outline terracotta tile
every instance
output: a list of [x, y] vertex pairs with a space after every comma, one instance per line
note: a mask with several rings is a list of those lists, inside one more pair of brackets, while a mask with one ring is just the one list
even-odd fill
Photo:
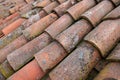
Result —
[[50, 4], [51, 2], [51, 0], [43, 0], [39, 2], [33, 7], [42, 7], [42, 8]]
[[73, 20], [69, 14], [65, 14], [57, 20], [46, 29], [45, 31], [51, 35], [52, 37], [53, 38], [54, 38], [60, 33], [68, 27], [73, 23]]
[[32, 3], [36, 0], [24, 0], [28, 3]]
[[[78, 20], [80, 17], [82, 13], [83, 13], [92, 7], [96, 4], [95, 1], [96, 0], [83, 0], [81, 1], [67, 10], [68, 13], [72, 16], [74, 20]], [[78, 7], [79, 7], [79, 8], [78, 9]]]
[[113, 10], [108, 14], [103, 18], [105, 19], [114, 19], [120, 17], [120, 6], [119, 6]]
[[20, 27], [18, 28], [9, 34], [1, 38], [0, 39], [0, 49], [4, 47], [10, 43], [14, 40], [21, 35], [22, 35], [22, 31]]
[[32, 60], [32, 61], [18, 71], [6, 80], [38, 80], [42, 77], [43, 77], [45, 73], [42, 71], [38, 64], [36, 60]]
[[26, 5], [26, 3], [22, 3], [22, 4], [17, 5], [14, 7], [10, 9], [9, 10], [11, 14], [15, 13], [15, 12], [19, 11], [19, 9], [25, 5]]
[[60, 5], [54, 9], [54, 13], [55, 11], [57, 13], [57, 15], [62, 16], [65, 12], [66, 14], [66, 10], [78, 2], [75, 0], [69, 0], [65, 2]]
[[8, 17], [10, 15], [9, 10], [9, 6], [7, 6], [0, 4], [0, 19]]
[[94, 80], [119, 80], [120, 78], [120, 63], [114, 62], [112, 63], [110, 63], [106, 66], [104, 68], [98, 75]]
[[4, 76], [0, 73], [0, 80], [6, 80]]
[[66, 1], [68, 0], [55, 0], [58, 1], [60, 4], [65, 2]]
[[9, 64], [7, 60], [3, 62], [0, 66], [0, 71], [3, 75], [4, 76], [7, 78], [8, 77], [12, 74], [14, 73], [14, 71], [10, 65]]
[[34, 38], [43, 32], [45, 29], [46, 28], [55, 21], [57, 20], [58, 16], [56, 14], [52, 13], [43, 18], [38, 21], [30, 26], [31, 27], [26, 28], [23, 32], [23, 35], [29, 40]]
[[33, 7], [31, 4], [27, 4], [25, 5], [19, 9], [20, 14], [24, 14], [31, 10]]
[[60, 44], [56, 42], [52, 42], [52, 43], [37, 53], [35, 54], [35, 58], [44, 72], [47, 72], [48, 71], [58, 64], [67, 54], [63, 48]]
[[25, 44], [27, 43], [27, 41], [23, 35], [19, 37], [9, 44], [0, 50], [0, 64], [6, 60], [7, 59], [7, 55], [8, 55], [15, 50], [19, 48]]
[[[106, 56], [108, 53], [114, 46], [119, 40], [120, 36], [119, 34], [120, 30], [119, 29], [120, 23], [120, 19], [115, 19], [117, 20], [108, 20], [103, 22], [99, 25], [98, 26], [97, 28], [96, 28], [87, 35], [84, 40], [85, 40], [91, 43], [97, 47], [101, 53], [102, 56], [105, 57], [106, 57]], [[111, 27], [112, 26], [114, 27]]]
[[25, 29], [32, 25], [33, 24], [47, 15], [47, 13], [43, 10], [42, 9], [39, 13], [33, 16], [32, 16], [27, 20], [22, 23], [22, 28]]
[[51, 3], [47, 6], [42, 9], [45, 11], [46, 11], [46, 13], [50, 14], [54, 8], [58, 6], [59, 4], [59, 3], [55, 1]]
[[112, 0], [113, 2], [116, 6], [120, 4], [120, 0]]
[[24, 18], [28, 19], [33, 16], [37, 14], [41, 11], [41, 8], [36, 8], [34, 9], [33, 9], [24, 14], [21, 15], [22, 18]]
[[109, 62], [107, 60], [103, 59], [101, 59], [97, 64], [95, 67], [95, 68], [97, 71], [101, 71]]
[[4, 29], [6, 27], [12, 23], [19, 18], [20, 18], [20, 16], [18, 12], [17, 12], [13, 14], [4, 19], [1, 25], [0, 26], [0, 30]]
[[98, 71], [94, 69], [89, 73], [89, 74], [86, 80], [93, 80], [96, 76], [98, 73]]
[[3, 29], [2, 28], [2, 32], [6, 35], [7, 35], [13, 31], [21, 25], [25, 20], [25, 19], [20, 18], [18, 19]]
[[0, 33], [0, 38], [4, 36], [4, 34], [1, 30]]
[[48, 34], [44, 33], [42, 34], [38, 37], [34, 39], [20, 48], [16, 50], [7, 56], [7, 59], [14, 70], [17, 70], [23, 66], [32, 59], [34, 54], [35, 54], [40, 50], [49, 44], [52, 40], [50, 36]]
[[61, 43], [64, 48], [65, 48], [68, 53], [70, 53], [82, 39], [92, 28], [93, 27], [89, 24], [90, 23], [85, 20], [84, 19], [77, 21], [77, 22], [61, 33], [56, 37], [56, 40]]
[[50, 75], [51, 80], [85, 80], [87, 77], [89, 73], [93, 68], [99, 60], [100, 56], [99, 57], [99, 53], [94, 47], [87, 43], [83, 42], [84, 43], [81, 43], [79, 47], [76, 48], [78, 49], [76, 49], [66, 58], [55, 68], [51, 71], [49, 75]]
[[4, 19], [2, 23], [5, 23], [13, 19], [14, 18], [19, 16], [19, 13], [17, 12], [13, 14]]
[[101, 19], [107, 14], [114, 8], [112, 3], [110, 1], [106, 0], [103, 1], [99, 3], [99, 4], [85, 12], [82, 16], [84, 18], [90, 21], [93, 26], [96, 27], [97, 24], [100, 23]]
[[107, 58], [107, 60], [112, 61], [120, 61], [120, 42], [113, 50], [109, 55]]

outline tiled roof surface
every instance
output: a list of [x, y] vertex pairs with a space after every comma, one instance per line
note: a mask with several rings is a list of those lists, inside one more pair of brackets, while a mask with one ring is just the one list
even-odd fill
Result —
[[120, 0], [0, 0], [0, 80], [120, 80], [120, 42], [119, 44], [120, 38]]

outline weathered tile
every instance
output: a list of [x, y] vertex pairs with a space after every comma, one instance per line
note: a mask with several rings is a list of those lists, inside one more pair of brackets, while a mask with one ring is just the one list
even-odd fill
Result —
[[107, 59], [107, 60], [112, 61], [120, 61], [120, 43], [119, 43], [108, 56]]
[[4, 47], [10, 43], [21, 35], [22, 35], [22, 30], [20, 26], [19, 28], [18, 28], [12, 32], [5, 36], [1, 38], [0, 39], [0, 49]]
[[10, 64], [15, 71], [19, 69], [32, 59], [34, 54], [35, 54], [40, 50], [42, 49], [49, 44], [52, 40], [50, 36], [46, 33], [44, 33], [42, 34], [28, 43], [18, 49], [14, 51], [10, 54], [7, 56], [7, 59]]
[[72, 18], [69, 14], [65, 14], [57, 20], [46, 29], [44, 30], [52, 36], [52, 38], [54, 38], [60, 33], [68, 27], [73, 23], [73, 19]]
[[120, 0], [112, 0], [113, 2], [116, 6], [120, 4]]
[[[66, 11], [72, 16], [74, 20], [78, 20], [80, 17], [82, 13], [83, 13], [92, 7], [96, 4], [95, 1], [96, 0], [83, 0], [73, 6]], [[78, 7], [79, 7], [79, 8], [78, 9]]]
[[45, 74], [39, 66], [36, 60], [32, 60], [32, 61], [18, 71], [8, 78], [7, 80], [38, 80], [42, 77], [45, 75], [43, 74]]
[[60, 4], [56, 1], [55, 1], [51, 3], [47, 6], [42, 9], [47, 12], [49, 15], [51, 13], [53, 9], [59, 5]]
[[58, 14], [56, 15], [62, 16], [65, 12], [66, 14], [66, 10], [70, 8], [72, 6], [78, 2], [75, 0], [69, 0], [65, 2], [60, 5], [54, 9], [54, 12]]
[[48, 5], [53, 1], [50, 0], [43, 0], [39, 2], [38, 1], [35, 5], [34, 3], [34, 7], [41, 7], [42, 8]]
[[94, 47], [87, 43], [83, 42], [84, 43], [81, 43], [79, 47], [76, 48], [78, 49], [76, 49], [66, 58], [55, 68], [51, 71], [49, 75], [50, 75], [51, 80], [86, 80], [87, 77], [90, 72], [99, 60], [100, 56], [98, 51]]
[[95, 67], [95, 68], [97, 71], [101, 71], [109, 62], [107, 60], [103, 59], [101, 59], [97, 64]]
[[31, 27], [26, 28], [23, 32], [23, 35], [29, 40], [34, 38], [40, 34], [51, 24], [58, 19], [58, 16], [56, 14], [52, 13], [43, 18], [38, 21], [30, 26]]
[[42, 9], [39, 13], [33, 16], [32, 16], [27, 20], [22, 23], [23, 30], [24, 29], [25, 29], [32, 25], [33, 24], [47, 15], [47, 13], [43, 10]]
[[101, 53], [101, 54], [104, 58], [108, 53], [116, 44], [116, 42], [117, 44], [120, 38], [120, 34], [119, 36], [120, 28], [119, 30], [120, 26], [120, 19], [115, 19], [117, 20], [107, 20], [98, 25], [97, 27], [86, 36], [84, 40], [85, 40], [91, 43], [97, 47]]
[[25, 19], [20, 18], [18, 19], [3, 29], [2, 28], [2, 32], [6, 35], [7, 35], [13, 31], [21, 25], [25, 20]]
[[97, 24], [100, 23], [101, 19], [107, 14], [114, 8], [113, 4], [109, 1], [107, 0], [105, 0], [99, 3], [99, 4], [85, 12], [86, 13], [82, 14], [82, 17], [90, 21], [93, 26], [96, 27]]
[[120, 16], [120, 6], [119, 6], [113, 10], [108, 14], [103, 18], [105, 19], [112, 19], [119, 18]]
[[65, 48], [68, 53], [70, 53], [82, 39], [88, 32], [89, 34], [89, 32], [92, 28], [93, 27], [89, 24], [90, 23], [83, 19], [78, 21], [77, 22], [61, 33], [56, 37], [56, 40], [61, 43], [64, 48]]
[[4, 48], [0, 49], [0, 64], [4, 62], [7, 58], [7, 54], [8, 55], [15, 50], [19, 48], [25, 44], [27, 43], [27, 40], [26, 39], [23, 35], [19, 37], [6, 46]]
[[106, 66], [104, 68], [98, 75], [94, 80], [119, 80], [120, 78], [120, 63], [112, 62], [114, 63], [110, 63]]
[[58, 64], [67, 54], [60, 44], [56, 42], [52, 42], [52, 43], [37, 53], [35, 54], [35, 58], [44, 72], [47, 72], [48, 71]]
[[3, 75], [4, 76], [7, 78], [8, 77], [12, 74], [14, 73], [14, 71], [10, 65], [9, 64], [7, 60], [3, 62], [0, 66], [0, 71]]

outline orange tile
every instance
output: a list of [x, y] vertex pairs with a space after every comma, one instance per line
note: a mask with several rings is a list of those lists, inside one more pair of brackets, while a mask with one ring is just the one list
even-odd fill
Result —
[[19, 69], [32, 59], [33, 59], [33, 55], [35, 54], [40, 50], [47, 46], [52, 40], [50, 36], [46, 33], [44, 33], [42, 34], [28, 43], [16, 50], [11, 53], [7, 56], [7, 59], [12, 67], [15, 71]]
[[42, 50], [35, 54], [35, 58], [44, 72], [46, 72], [50, 70], [58, 64], [67, 54], [63, 48], [60, 44], [56, 42], [53, 42], [46, 47], [42, 49]]
[[32, 61], [18, 71], [6, 80], [37, 80], [41, 79], [44, 75], [45, 74], [39, 66], [36, 60], [32, 60]]
[[3, 29], [2, 32], [6, 35], [10, 33], [20, 26], [25, 20], [25, 19], [20, 18], [18, 19]]

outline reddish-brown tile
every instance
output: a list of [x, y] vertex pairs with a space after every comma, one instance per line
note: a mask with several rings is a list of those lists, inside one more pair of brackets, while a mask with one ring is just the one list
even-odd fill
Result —
[[60, 4], [56, 1], [55, 1], [51, 3], [47, 6], [42, 9], [47, 13], [50, 14], [54, 8], [58, 6]]
[[41, 7], [42, 8], [48, 5], [53, 1], [50, 0], [43, 0], [34, 5], [34, 7]]
[[26, 3], [22, 3], [22, 4], [17, 5], [14, 7], [10, 9], [9, 10], [11, 14], [15, 13], [15, 12], [19, 11], [19, 9], [25, 5], [26, 5]]
[[20, 27], [18, 28], [9, 34], [1, 38], [0, 39], [0, 49], [4, 47], [8, 44], [10, 43], [22, 34], [22, 31]]
[[27, 20], [23, 22], [22, 27], [24, 29], [28, 28], [30, 26], [34, 23], [46, 16], [48, 14], [43, 10], [42, 9], [39, 13], [33, 16], [32, 16]]
[[45, 31], [51, 35], [52, 37], [53, 38], [54, 38], [60, 33], [68, 27], [73, 23], [73, 20], [69, 14], [65, 14], [57, 20], [46, 29]]
[[[85, 12], [87, 10], [94, 6], [96, 4], [95, 1], [96, 0], [83, 0], [81, 1], [72, 7], [67, 10], [68, 13], [72, 16], [74, 20], [78, 20], [80, 18], [81, 14]], [[78, 7], [79, 7], [79, 8], [78, 9]]]
[[120, 0], [112, 0], [113, 2], [116, 6], [120, 4]]
[[46, 72], [50, 70], [51, 69], [61, 61], [67, 54], [60, 44], [56, 42], [52, 42], [52, 43], [40, 51], [36, 54], [35, 53], [35, 58], [44, 72]]
[[85, 12], [82, 16], [84, 18], [90, 21], [93, 26], [96, 27], [96, 26], [106, 14], [107, 14], [114, 8], [112, 3], [110, 2], [111, 1], [105, 0], [99, 3], [99, 4]]
[[36, 60], [32, 60], [32, 61], [18, 71], [6, 80], [38, 80], [42, 77], [45, 75], [43, 74], [45, 74], [39, 66]]
[[43, 32], [45, 28], [46, 28], [55, 21], [57, 20], [58, 16], [56, 14], [52, 13], [47, 16], [41, 19], [29, 27], [27, 28], [23, 31], [23, 35], [29, 40], [34, 38]]
[[58, 14], [56, 15], [62, 16], [66, 11], [66, 10], [78, 2], [75, 0], [69, 0], [65, 2], [60, 5], [53, 10]]
[[120, 42], [115, 48], [109, 55], [107, 58], [107, 60], [112, 61], [120, 61]]
[[7, 56], [7, 59], [14, 70], [18, 70], [20, 68], [32, 59], [34, 54], [35, 54], [40, 50], [49, 44], [52, 40], [50, 36], [46, 33], [41, 34], [39, 37], [38, 37], [34, 39], [20, 48], [16, 50]]
[[112, 63], [110, 63], [106, 66], [104, 68], [98, 75], [94, 80], [119, 80], [120, 78], [120, 63], [114, 62]]
[[19, 18], [19, 19], [15, 21], [3, 29], [2, 28], [2, 32], [6, 35], [10, 33], [20, 26], [25, 20], [26, 19]]
[[27, 4], [25, 5], [19, 9], [20, 14], [24, 14], [31, 10], [33, 7], [31, 4]]
[[68, 0], [55, 0], [58, 1], [60, 4], [65, 2], [66, 1]]
[[3, 20], [1, 25], [0, 26], [0, 30], [4, 29], [4, 28], [12, 23], [20, 17], [19, 13], [17, 12], [9, 16]]
[[108, 14], [103, 18], [105, 19], [114, 19], [120, 17], [120, 6], [119, 6], [113, 10]]
[[12, 74], [14, 73], [14, 71], [10, 65], [9, 64], [7, 60], [3, 62], [0, 66], [0, 71], [3, 75], [4, 76], [7, 78], [8, 77]]
[[24, 0], [28, 3], [32, 3], [36, 0]]
[[120, 26], [119, 28], [120, 24], [120, 19], [115, 19], [117, 20], [108, 20], [103, 22], [99, 25], [98, 26], [97, 28], [96, 28], [87, 35], [84, 40], [88, 41], [97, 47], [101, 53], [101, 54], [104, 58], [108, 53], [114, 46], [119, 40], [120, 38], [120, 34], [119, 36], [120, 28], [119, 30]]
[[64, 48], [65, 48], [68, 53], [72, 51], [75, 47], [82, 39], [92, 28], [92, 27], [86, 20], [82, 19], [83, 20], [78, 21], [67, 29], [61, 33], [56, 37], [56, 40], [61, 43]]
[[51, 80], [85, 80], [87, 77], [89, 73], [93, 68], [95, 66], [99, 59], [100, 58], [99, 53], [94, 47], [87, 43], [83, 42], [84, 43], [81, 43], [79, 47], [72, 52], [67, 58], [64, 58], [66, 59], [62, 61], [57, 67], [52, 70], [54, 71], [51, 71], [49, 75], [50, 75]]
[[101, 71], [109, 62], [107, 60], [101, 59], [97, 64], [95, 67], [95, 68], [97, 71]]
[[27, 41], [23, 35], [19, 37], [9, 44], [0, 50], [0, 64], [6, 60], [7, 56], [8, 55], [13, 51], [19, 48], [25, 44], [27, 43]]

